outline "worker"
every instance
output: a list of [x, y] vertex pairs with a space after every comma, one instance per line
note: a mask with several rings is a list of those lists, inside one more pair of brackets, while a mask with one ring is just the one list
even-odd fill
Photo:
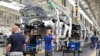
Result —
[[20, 34], [19, 29], [19, 27], [17, 26], [13, 26], [12, 29], [12, 33], [8, 39], [8, 43], [6, 49], [6, 56], [23, 56], [23, 51], [26, 52], [26, 49], [25, 38], [23, 34]]
[[46, 35], [44, 36], [45, 48], [45, 56], [53, 56], [52, 53], [52, 38], [53, 40], [51, 33], [51, 29], [46, 29]]
[[95, 48], [95, 36], [92, 36], [90, 40], [91, 40], [90, 47], [91, 48]]
[[30, 33], [29, 46], [33, 46], [35, 48], [31, 51], [33, 52], [35, 52], [29, 56], [35, 56], [36, 48], [36, 37], [38, 36], [34, 35], [34, 31], [32, 29]]

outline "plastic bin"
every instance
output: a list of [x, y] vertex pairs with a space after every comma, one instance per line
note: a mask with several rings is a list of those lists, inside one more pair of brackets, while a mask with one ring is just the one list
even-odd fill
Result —
[[69, 44], [69, 46], [72, 51], [76, 51], [79, 50], [80, 46], [80, 42], [74, 42], [70, 41]]
[[98, 41], [97, 43], [96, 50], [97, 48], [96, 52], [96, 56], [100, 56], [100, 41]]
[[26, 46], [26, 50], [27, 50], [26, 54], [31, 54], [36, 52], [35, 49], [36, 51], [36, 47], [32, 46]]

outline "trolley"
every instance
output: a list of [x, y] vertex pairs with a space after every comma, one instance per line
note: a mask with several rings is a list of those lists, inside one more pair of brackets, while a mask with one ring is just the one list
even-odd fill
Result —
[[100, 41], [97, 42], [96, 51], [96, 56], [100, 56]]

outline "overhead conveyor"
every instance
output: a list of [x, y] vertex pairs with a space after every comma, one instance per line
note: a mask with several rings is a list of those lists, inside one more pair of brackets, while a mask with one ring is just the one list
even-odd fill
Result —
[[[59, 5], [54, 1], [53, 0], [54, 5], [57, 9], [58, 10], [62, 11], [68, 18], [69, 20], [69, 36], [67, 37], [71, 37], [71, 33], [72, 25], [72, 20], [71, 15], [70, 17], [68, 13], [66, 13], [66, 10], [68, 10], [64, 7]], [[67, 21], [63, 21], [65, 22]], [[67, 23], [65, 23], [65, 24], [66, 24]]]
[[[81, 13], [86, 20], [92, 25], [93, 25], [93, 22], [86, 14], [81, 8], [79, 5], [79, 13]], [[75, 4], [73, 0], [68, 0], [70, 4], [71, 2], [72, 6], [75, 6]]]
[[88, 0], [84, 0], [88, 6], [90, 11], [91, 11], [91, 14], [92, 18], [91, 19], [95, 24], [98, 30], [99, 30], [100, 26], [98, 24], [95, 19], [97, 19], [95, 13], [93, 11], [91, 6], [90, 5]]

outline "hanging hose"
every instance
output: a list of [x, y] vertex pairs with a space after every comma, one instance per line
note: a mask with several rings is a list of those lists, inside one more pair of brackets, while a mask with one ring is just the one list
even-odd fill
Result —
[[56, 22], [55, 23], [55, 34], [57, 47], [57, 52], [59, 49], [59, 39], [60, 33], [59, 35], [60, 29], [60, 21], [59, 16], [59, 12], [53, 1], [49, 0], [48, 2], [49, 2], [50, 7], [56, 11], [56, 18], [54, 18], [58, 21]]
[[55, 6], [56, 4], [57, 9], [61, 10], [67, 17], [68, 15], [69, 21], [69, 27], [70, 25], [69, 29], [68, 36], [70, 38], [71, 37], [72, 25], [72, 19], [66, 12], [67, 9], [63, 6], [62, 5], [58, 5], [54, 0]]

